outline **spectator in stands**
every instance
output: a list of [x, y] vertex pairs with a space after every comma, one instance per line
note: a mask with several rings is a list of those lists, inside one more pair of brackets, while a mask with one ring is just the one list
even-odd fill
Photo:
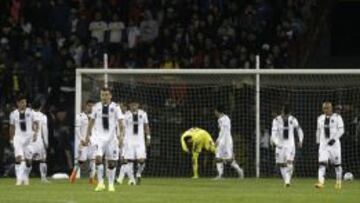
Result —
[[105, 32], [106, 32], [108, 28], [107, 24], [102, 18], [101, 12], [96, 12], [95, 15], [95, 20], [92, 21], [89, 25], [89, 30], [91, 33], [91, 37], [96, 38], [99, 43], [103, 43], [105, 39]]

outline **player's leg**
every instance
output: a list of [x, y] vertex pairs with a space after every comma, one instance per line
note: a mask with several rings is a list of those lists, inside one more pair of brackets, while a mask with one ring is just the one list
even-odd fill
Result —
[[76, 179], [77, 174], [80, 169], [86, 161], [86, 150], [87, 148], [83, 146], [79, 145], [78, 148], [77, 152], [75, 153], [76, 161], [73, 169], [69, 178], [69, 182], [72, 183], [74, 183]]
[[288, 176], [288, 171], [286, 161], [286, 157], [284, 151], [285, 151], [284, 148], [277, 148], [276, 147], [275, 152], [276, 165], [279, 167], [282, 178], [286, 187], [287, 184]]
[[89, 146], [87, 149], [87, 157], [88, 163], [89, 179], [89, 184], [94, 185], [92, 184], [96, 184], [95, 176], [96, 174], [96, 169], [95, 152], [95, 147], [93, 146]]
[[295, 156], [295, 147], [290, 147], [292, 148], [287, 148], [286, 152], [284, 153], [286, 153], [287, 175], [287, 181], [285, 182], [286, 186], [290, 186], [293, 172], [294, 168], [293, 163]]
[[30, 145], [25, 146], [24, 153], [25, 151], [25, 169], [23, 175], [24, 186], [25, 185], [29, 185], [29, 179], [32, 168], [32, 160], [34, 156], [35, 152], [36, 154], [36, 149], [34, 145], [32, 144], [28, 144]]
[[230, 145], [226, 147], [226, 157], [224, 157], [227, 161], [228, 164], [229, 162], [230, 167], [234, 169], [238, 174], [238, 177], [241, 179], [245, 178], [244, 177], [244, 172], [243, 170], [239, 165], [235, 159], [233, 152], [233, 147], [234, 146]]
[[106, 154], [105, 158], [107, 161], [107, 166], [108, 184], [108, 191], [113, 192], [115, 191], [114, 183], [115, 179], [116, 169], [117, 163], [119, 156], [119, 152], [118, 143], [116, 142], [110, 142], [107, 146], [106, 150]]
[[341, 189], [342, 185], [342, 174], [343, 172], [341, 162], [341, 151], [340, 142], [337, 146], [337, 144], [332, 146], [331, 148], [330, 155], [330, 162], [334, 165], [336, 177], [336, 180], [335, 189]]
[[22, 146], [19, 139], [15, 136], [13, 145], [14, 143], [15, 161], [15, 169], [16, 181], [16, 185], [18, 186], [22, 184], [22, 176], [23, 172], [25, 169], [24, 154]]
[[129, 142], [125, 145], [123, 145], [127, 148], [124, 148], [124, 159], [125, 159], [127, 163], [125, 166], [125, 172], [128, 176], [129, 177], [129, 181], [128, 184], [131, 185], [135, 185], [136, 183], [134, 175], [134, 162], [136, 158], [135, 153], [135, 148], [133, 143]]
[[146, 152], [145, 143], [143, 143], [143, 144], [136, 147], [135, 152], [136, 162], [137, 164], [136, 179], [137, 184], [140, 184], [142, 175], [143, 170], [144, 172], [145, 165], [145, 161], [147, 157], [146, 156]]
[[95, 156], [96, 170], [98, 181], [97, 188], [96, 186], [95, 191], [99, 192], [105, 190], [105, 186], [103, 176], [104, 178], [104, 166], [103, 162], [104, 148], [104, 144], [101, 140], [97, 140], [95, 141], [96, 151]]
[[49, 183], [49, 181], [47, 179], [47, 168], [46, 155], [46, 151], [45, 147], [42, 147], [42, 148], [39, 155], [40, 156], [39, 169], [41, 177], [41, 181], [44, 183]]
[[116, 181], [117, 183], [122, 184], [126, 174], [127, 160], [124, 159], [124, 157], [121, 157], [120, 160], [120, 166], [119, 173], [118, 177]]
[[325, 147], [325, 149], [319, 149], [319, 161], [318, 178], [318, 183], [316, 184], [315, 185], [316, 188], [323, 188], [324, 186], [325, 181], [326, 169], [328, 164], [329, 156], [328, 151]]

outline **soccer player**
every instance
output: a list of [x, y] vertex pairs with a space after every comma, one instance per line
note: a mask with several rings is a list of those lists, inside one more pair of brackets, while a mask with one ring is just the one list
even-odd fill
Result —
[[[127, 164], [124, 159], [123, 146], [121, 147], [119, 147], [119, 164], [120, 164], [118, 177], [116, 181], [117, 183], [122, 184], [124, 179], [127, 174], [128, 176], [127, 169]], [[127, 104], [123, 103], [118, 103], [118, 106], [123, 114], [125, 115], [126, 111], [127, 113], [128, 108]]]
[[326, 168], [329, 163], [335, 166], [336, 180], [335, 189], [341, 189], [342, 172], [341, 159], [341, 148], [340, 139], [344, 132], [344, 124], [342, 118], [339, 114], [333, 112], [332, 106], [331, 102], [324, 102], [322, 106], [323, 114], [318, 117], [317, 122], [316, 141], [319, 146], [319, 160], [318, 179], [318, 183], [314, 185], [317, 188], [323, 188], [325, 180]]
[[219, 135], [217, 139], [215, 144], [216, 146], [216, 155], [215, 153], [216, 161], [216, 165], [218, 173], [218, 175], [219, 176], [215, 177], [215, 180], [221, 179], [223, 175], [224, 167], [224, 163], [229, 165], [234, 169], [235, 169], [238, 174], [239, 178], [243, 178], [244, 177], [244, 173], [242, 168], [240, 168], [238, 164], [234, 158], [233, 151], [233, 141], [231, 133], [231, 121], [229, 117], [225, 114], [224, 113], [224, 108], [223, 106], [219, 106], [214, 109], [215, 116], [218, 118]]
[[47, 179], [47, 165], [46, 161], [47, 157], [46, 151], [49, 145], [48, 139], [48, 135], [47, 116], [43, 113], [41, 112], [41, 108], [42, 106], [40, 101], [35, 101], [32, 106], [33, 110], [35, 116], [39, 122], [39, 130], [38, 128], [39, 133], [37, 138], [35, 142], [31, 143], [29, 148], [32, 155], [34, 161], [39, 161], [39, 169], [41, 176], [41, 181], [44, 183], [50, 183]]
[[293, 163], [295, 155], [296, 150], [295, 145], [295, 140], [294, 131], [297, 130], [298, 138], [299, 138], [298, 147], [301, 148], [302, 146], [304, 136], [301, 128], [298, 121], [295, 117], [291, 115], [289, 107], [285, 105], [282, 109], [281, 115], [280, 115], [273, 119], [272, 126], [271, 143], [276, 146], [275, 155], [276, 163], [279, 168], [284, 181], [285, 187], [289, 187], [291, 183], [291, 180], [293, 172]]
[[195, 179], [199, 178], [198, 171], [198, 159], [199, 155], [202, 151], [203, 150], [209, 151], [213, 153], [215, 153], [215, 145], [211, 136], [206, 130], [200, 128], [194, 127], [193, 127], [184, 132], [181, 136], [181, 146], [183, 150], [187, 153], [191, 153], [192, 155], [192, 159], [193, 177], [191, 177]]
[[39, 123], [35, 116], [33, 111], [29, 108], [27, 108], [27, 98], [23, 95], [18, 95], [16, 102], [17, 104], [17, 109], [11, 112], [10, 117], [10, 142], [13, 143], [15, 155], [15, 161], [16, 183], [17, 187], [22, 184], [29, 185], [29, 175], [31, 171], [31, 162], [32, 156], [29, 150], [29, 146], [31, 142], [35, 142], [37, 138], [38, 129]]
[[[93, 107], [91, 113], [85, 140], [85, 144], [90, 144], [90, 135], [91, 137], [91, 143], [93, 143], [96, 148], [96, 153], [95, 151], [98, 183], [94, 191], [104, 191], [106, 187], [105, 186], [103, 178], [104, 174], [104, 169], [103, 158], [104, 154], [107, 162], [108, 187], [108, 191], [113, 192], [115, 191], [114, 182], [116, 169], [116, 165], [119, 155], [119, 145], [123, 144], [124, 130], [124, 116], [120, 110], [117, 106], [117, 104], [111, 101], [112, 95], [109, 88], [105, 87], [101, 89], [100, 94], [101, 102], [96, 103]], [[117, 126], [120, 129], [117, 132]]]
[[96, 169], [95, 162], [95, 153], [94, 155], [95, 147], [90, 142], [88, 146], [87, 146], [85, 142], [86, 130], [87, 132], [89, 121], [89, 116], [92, 112], [92, 108], [95, 102], [91, 100], [87, 100], [84, 105], [83, 112], [79, 113], [76, 117], [75, 124], [75, 129], [76, 143], [77, 149], [75, 152], [75, 158], [77, 162], [75, 165], [69, 178], [70, 183], [74, 183], [76, 179], [76, 176], [78, 171], [87, 160], [89, 161], [89, 184], [94, 184], [95, 182], [94, 178], [95, 176]]
[[[146, 150], [146, 146], [149, 146], [151, 138], [148, 118], [147, 113], [143, 110], [139, 108], [139, 102], [134, 98], [129, 104], [130, 109], [125, 114], [125, 136], [123, 152], [125, 163], [126, 161], [126, 171], [130, 179], [129, 184], [141, 184], [141, 176], [143, 171], [145, 167], [145, 161], [147, 157]], [[134, 181], [133, 165], [135, 161], [137, 164], [136, 181]], [[119, 183], [123, 182], [120, 178]]]

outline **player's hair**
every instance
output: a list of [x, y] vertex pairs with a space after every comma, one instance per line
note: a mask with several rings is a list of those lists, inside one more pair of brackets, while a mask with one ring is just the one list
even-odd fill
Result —
[[95, 103], [95, 101], [91, 99], [89, 99], [85, 101], [85, 103], [86, 105], [90, 103], [93, 104]]
[[107, 91], [111, 93], [111, 89], [108, 87], [104, 87], [106, 86], [102, 87], [100, 91]]
[[290, 106], [287, 104], [283, 105], [283, 107], [282, 112], [286, 115], [290, 114], [291, 112]]
[[224, 113], [225, 110], [224, 105], [218, 105], [213, 109], [219, 112], [220, 113]]
[[24, 94], [20, 93], [16, 96], [16, 102], [18, 102], [24, 99], [26, 99], [26, 96]]
[[36, 110], [40, 109], [42, 106], [42, 104], [40, 100], [35, 100], [32, 104], [32, 108]]

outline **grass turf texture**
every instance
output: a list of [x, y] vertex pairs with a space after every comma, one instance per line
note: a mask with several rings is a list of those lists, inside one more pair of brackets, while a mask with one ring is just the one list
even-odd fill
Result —
[[284, 188], [280, 179], [253, 179], [249, 178], [244, 180], [230, 179], [225, 179], [220, 181], [216, 181], [209, 179], [199, 179], [195, 180], [183, 178], [144, 178], [141, 186], [116, 185], [116, 192], [112, 193], [107, 191], [103, 192], [93, 192], [94, 186], [90, 186], [85, 179], [79, 180], [74, 184], [70, 184], [66, 181], [62, 180], [54, 180], [49, 184], [42, 184], [39, 179], [31, 179], [31, 186], [15, 186], [15, 179], [0, 179], [0, 203], [93, 203], [98, 202], [115, 203], [149, 203], [147, 202], [156, 203], [168, 202], [175, 203], [212, 203], [216, 202], [227, 203], [259, 203], [263, 202], [286, 203], [297, 203], [301, 202], [312, 203], [332, 202], [347, 203], [360, 203], [360, 181], [345, 182], [342, 190], [338, 191], [334, 189], [334, 180], [327, 181], [324, 189], [318, 190], [313, 187], [316, 179], [294, 179], [293, 185], [289, 188]]

